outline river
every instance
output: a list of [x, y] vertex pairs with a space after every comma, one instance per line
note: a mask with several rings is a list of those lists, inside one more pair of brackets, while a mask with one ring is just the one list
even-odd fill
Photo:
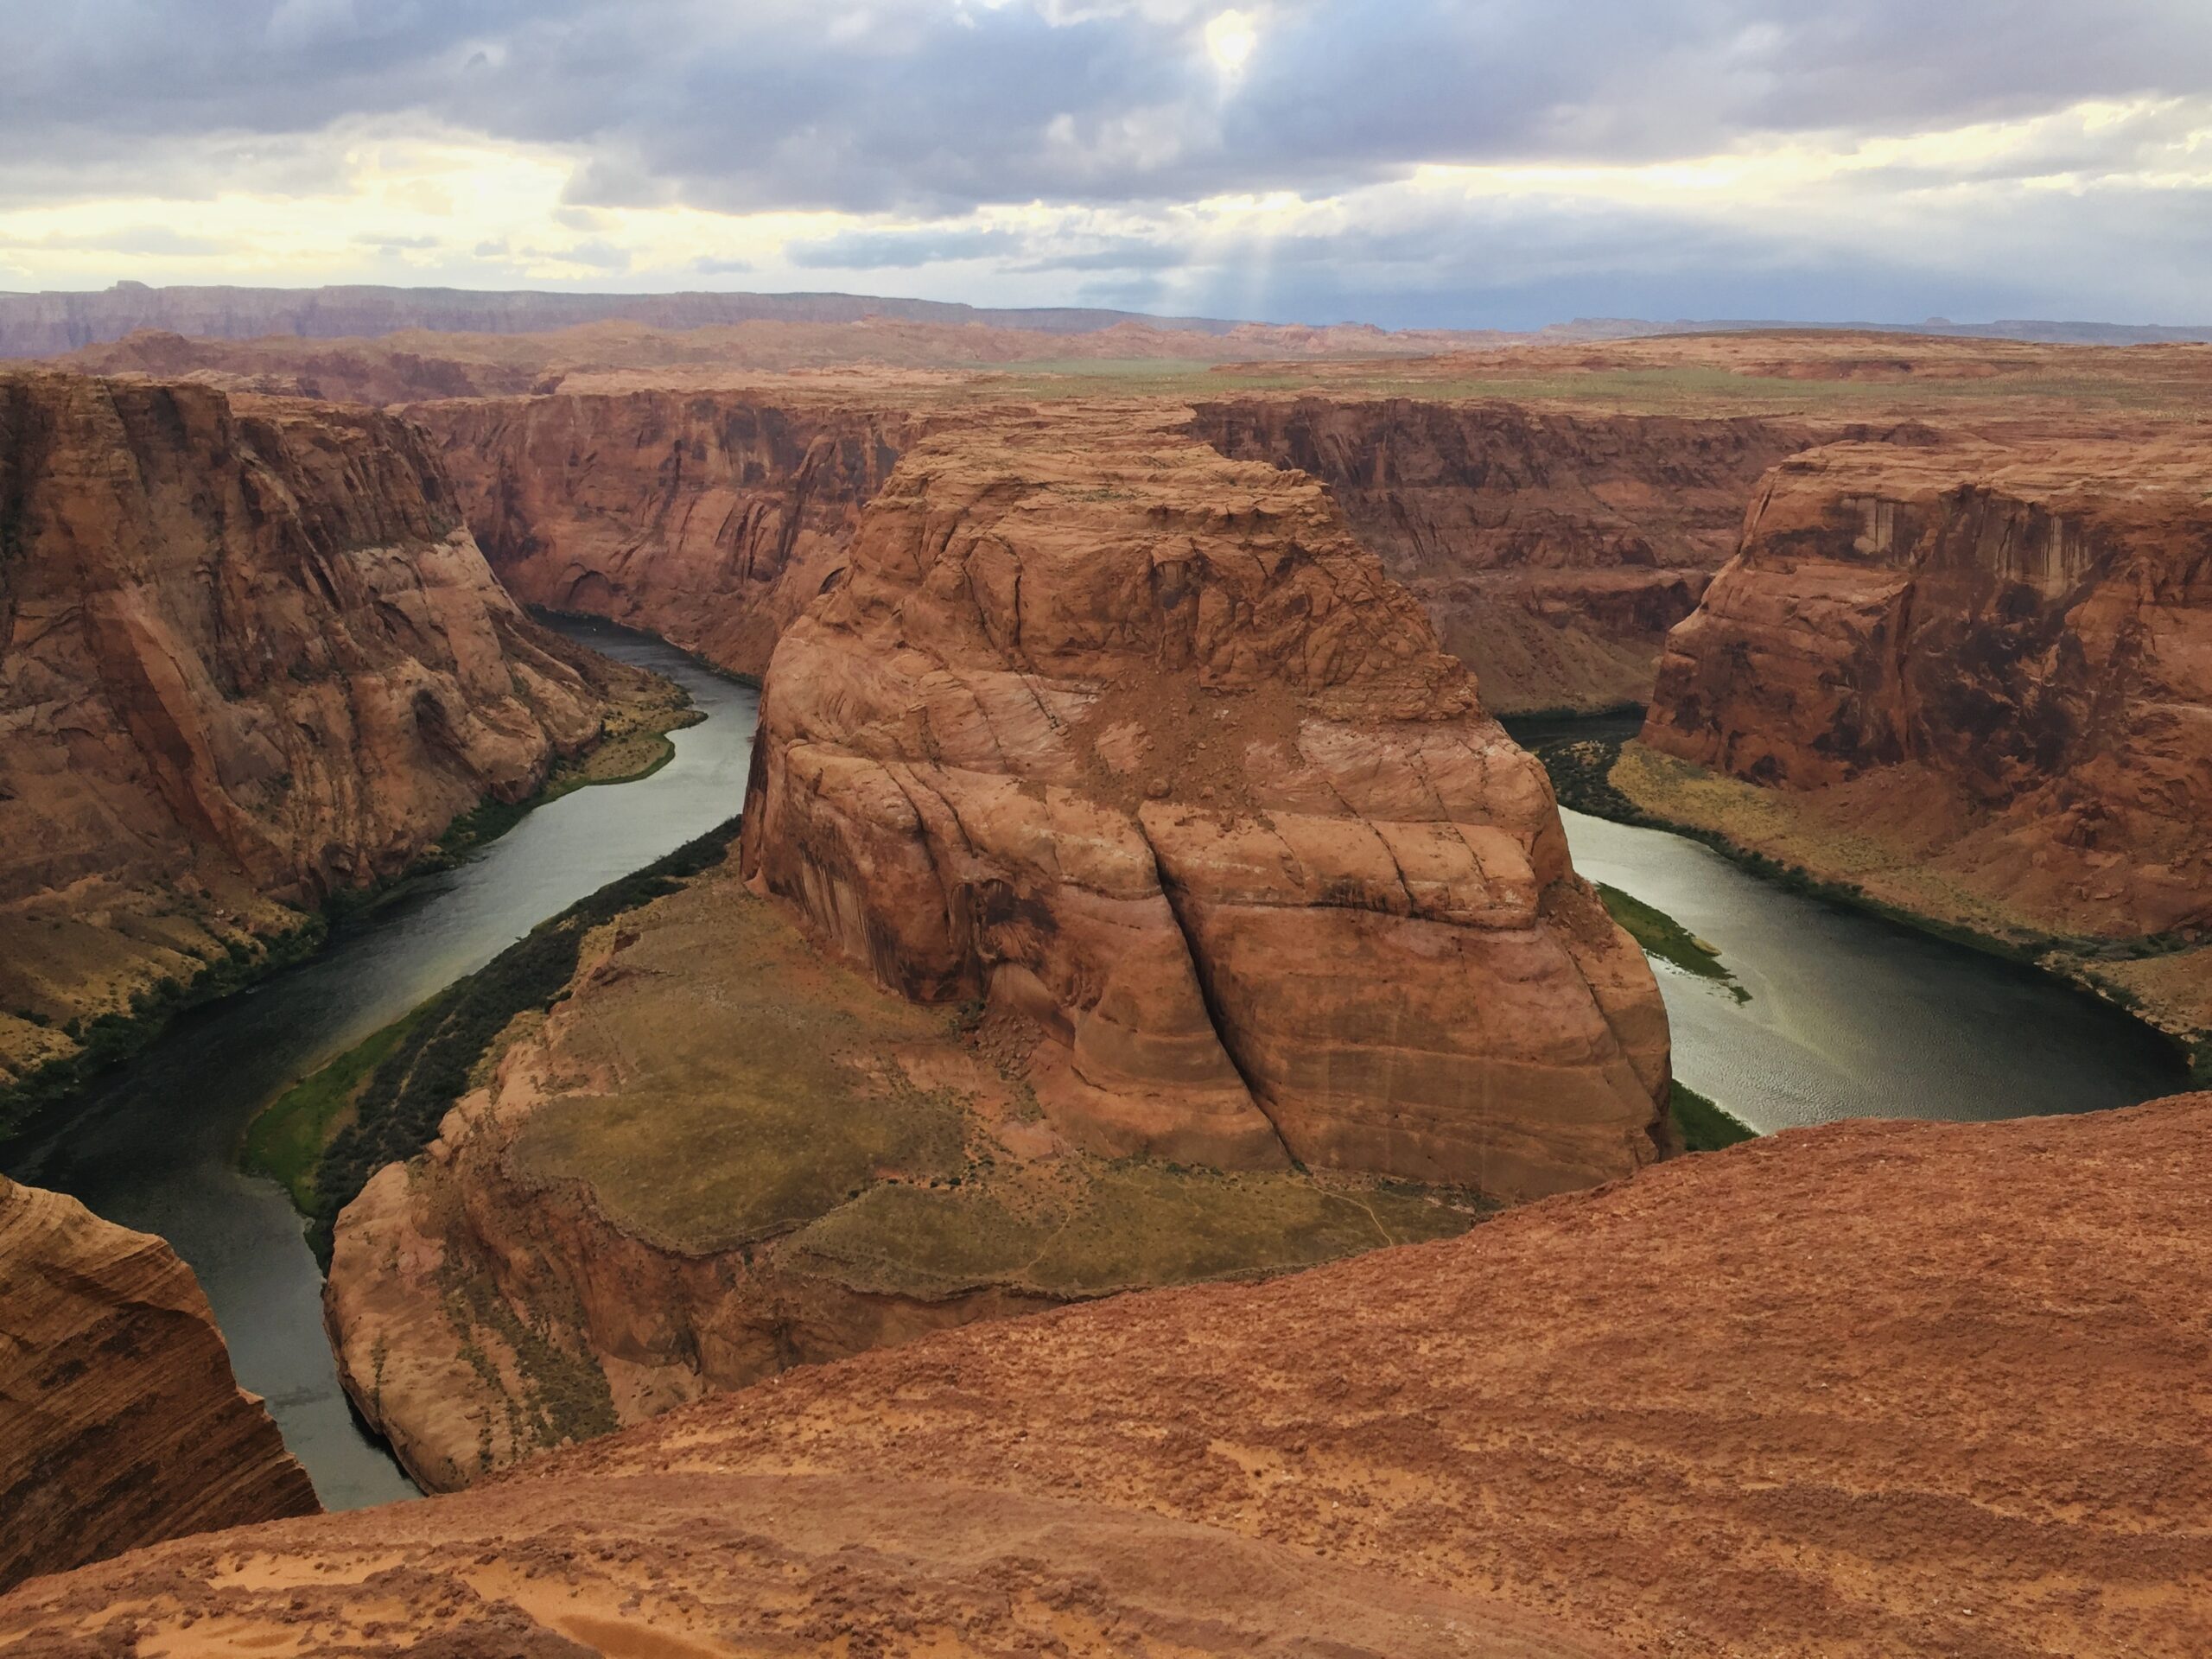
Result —
[[353, 1508], [414, 1495], [415, 1487], [351, 1411], [321, 1325], [321, 1278], [287, 1195], [235, 1167], [241, 1136], [258, 1109], [288, 1085], [486, 962], [542, 919], [725, 821], [741, 809], [759, 702], [756, 691], [709, 672], [664, 643], [601, 625], [563, 620], [558, 630], [611, 656], [658, 671], [683, 684], [708, 719], [672, 735], [676, 757], [646, 779], [579, 790], [526, 815], [515, 828], [453, 870], [425, 879], [373, 912], [338, 930], [321, 955], [243, 994], [182, 1017], [143, 1054], [9, 1152], [8, 1175], [72, 1194], [108, 1220], [166, 1237], [198, 1276], [226, 1337], [239, 1384], [262, 1395], [327, 1508]]
[[1669, 1017], [1676, 1077], [1761, 1133], [1852, 1116], [1886, 1116], [1972, 1122], [2125, 1106], [2191, 1086], [2175, 1047], [2127, 1015], [2032, 969], [1759, 880], [1696, 841], [1568, 811], [1562, 814], [1577, 870], [1656, 906], [1714, 947], [1751, 998], [1740, 1004], [1722, 985], [1654, 963]]

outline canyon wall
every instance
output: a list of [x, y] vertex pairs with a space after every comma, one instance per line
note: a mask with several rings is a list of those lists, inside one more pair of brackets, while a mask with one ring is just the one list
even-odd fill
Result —
[[742, 393], [645, 391], [426, 404], [411, 412], [435, 433], [474, 534], [507, 589], [527, 604], [594, 615], [654, 632], [725, 668], [758, 678], [765, 671], [776, 639], [839, 565], [861, 512], [915, 435], [911, 417], [879, 410], [779, 404]]
[[225, 1344], [196, 1281], [164, 1241], [101, 1222], [73, 1198], [0, 1179], [0, 1591], [36, 1574], [60, 1573], [137, 1547], [199, 1532], [318, 1511], [308, 1476], [288, 1452], [261, 1402], [235, 1387]]
[[0, 378], [0, 1058], [18, 1074], [74, 1052], [84, 1022], [253, 957], [331, 893], [397, 874], [433, 843], [455, 814], [487, 797], [518, 801], [600, 730], [599, 667], [528, 621], [492, 579], [420, 432], [383, 413], [226, 396], [204, 387], [27, 372]]
[[2212, 1269], [2212, 1096], [2116, 1111], [1980, 1125], [1859, 1122], [1785, 1134], [1520, 1209], [1453, 1238], [1255, 1284], [1173, 1290], [949, 1333], [699, 1403], [628, 1433], [541, 1459], [468, 1494], [172, 1543], [0, 1598], [0, 1643], [32, 1637], [70, 1653], [124, 1628], [149, 1652], [403, 1646], [438, 1652], [1040, 1653], [1566, 1656], [1631, 1653], [1690, 1659], [1877, 1659], [1941, 1654], [2029, 1659], [2196, 1659], [2212, 1649], [2212, 1482], [2202, 1409]]
[[1757, 480], [1777, 462], [1814, 440], [1809, 428], [1756, 418], [1547, 414], [1508, 404], [1308, 397], [1199, 404], [1192, 430], [1227, 455], [1303, 470], [1331, 486], [1355, 533], [1427, 607], [1445, 645], [1474, 668], [1487, 706], [1499, 713], [1644, 702], [1664, 633], [1693, 610], [1712, 573], [1728, 556]]
[[1647, 749], [1769, 788], [1784, 812], [1809, 811], [1863, 838], [1894, 841], [1937, 874], [2031, 925], [2079, 935], [2162, 934], [2212, 925], [2212, 525], [2205, 495], [2212, 475], [2195, 440], [1986, 442], [1929, 434], [1916, 445], [1843, 443], [1815, 449], [1776, 468], [1749, 512], [1738, 554], [1715, 580], [1698, 612], [1671, 633], [1642, 742]]
[[1065, 410], [974, 423], [914, 448], [863, 518], [845, 575], [785, 632], [771, 665], [742, 836], [748, 879], [795, 907], [833, 949], [917, 1001], [978, 1000], [1033, 1023], [1039, 1097], [1056, 1126], [1089, 1150], [1242, 1168], [1285, 1164], [1355, 1168], [1524, 1197], [1625, 1174], [1656, 1155], [1669, 1079], [1665, 1022], [1648, 965], [1573, 872], [1544, 772], [1491, 720], [1416, 604], [1350, 536], [1325, 489], [1303, 474], [1226, 460], [1154, 416]]

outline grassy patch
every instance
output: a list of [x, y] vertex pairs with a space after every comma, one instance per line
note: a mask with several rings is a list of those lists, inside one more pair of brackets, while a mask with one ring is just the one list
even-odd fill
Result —
[[315, 1170], [331, 1139], [343, 1128], [359, 1088], [411, 1031], [425, 1010], [419, 1010], [378, 1031], [287, 1090], [257, 1116], [248, 1128], [240, 1162], [245, 1172], [269, 1179], [286, 1187], [296, 1206], [305, 1214], [314, 1208]]
[[1688, 931], [1669, 915], [1615, 887], [1601, 883], [1596, 885], [1609, 913], [1631, 935], [1648, 955], [1667, 962], [1694, 976], [1723, 984], [1739, 1003], [1750, 1001], [1749, 993], [1736, 981], [1732, 972], [1722, 964], [1719, 950]]
[[1693, 1153], [1712, 1152], [1759, 1137], [1756, 1132], [1717, 1105], [1713, 1100], [1676, 1081], [1671, 1084], [1670, 1109], [1684, 1151]]
[[469, 1086], [470, 1074], [486, 1049], [518, 1013], [548, 1007], [563, 995], [575, 970], [583, 938], [594, 927], [668, 892], [721, 858], [737, 831], [734, 819], [664, 857], [603, 887], [536, 928], [484, 968], [456, 982], [410, 1016], [386, 1051], [351, 1091], [353, 1117], [332, 1136], [312, 1169], [309, 1240], [326, 1265], [335, 1218], [378, 1168], [411, 1157], [435, 1137], [440, 1121]]

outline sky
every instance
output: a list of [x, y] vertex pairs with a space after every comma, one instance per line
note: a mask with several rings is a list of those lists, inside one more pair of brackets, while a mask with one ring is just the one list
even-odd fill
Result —
[[97, 289], [116, 282], [294, 285], [357, 282], [608, 291], [830, 289], [1014, 305], [1077, 304], [1274, 321], [1516, 329], [1580, 316], [2212, 323], [2212, 2], [2197, 0], [0, 0], [14, 61], [0, 90], [0, 289]]

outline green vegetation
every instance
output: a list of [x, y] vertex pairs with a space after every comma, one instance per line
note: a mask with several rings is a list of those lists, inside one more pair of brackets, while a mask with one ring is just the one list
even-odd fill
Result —
[[355, 1094], [376, 1068], [384, 1063], [425, 1012], [421, 1009], [378, 1031], [295, 1085], [262, 1111], [249, 1128], [241, 1160], [243, 1169], [284, 1185], [303, 1214], [314, 1209], [315, 1168], [333, 1137], [349, 1122]]
[[1637, 941], [1649, 956], [1663, 960], [1694, 976], [1723, 983], [1739, 1003], [1750, 1001], [1750, 995], [1721, 963], [1719, 950], [1689, 932], [1671, 917], [1618, 889], [1601, 883], [1596, 885], [1609, 912]]
[[1715, 1152], [1741, 1142], [1758, 1138], [1758, 1133], [1723, 1109], [1709, 1098], [1676, 1081], [1671, 1084], [1670, 1107], [1683, 1150], [1692, 1153]]
[[[285, 1182], [296, 1192], [311, 1181], [309, 1241], [327, 1265], [335, 1216], [385, 1164], [406, 1160], [435, 1138], [439, 1122], [467, 1088], [470, 1073], [493, 1040], [518, 1013], [549, 1007], [563, 995], [575, 969], [584, 934], [613, 917], [669, 892], [722, 856], [739, 827], [734, 819], [657, 861], [599, 890], [535, 929], [484, 969], [454, 983], [408, 1018], [378, 1060], [349, 1087], [325, 1074], [356, 1058], [359, 1049], [308, 1080], [324, 1103], [340, 1094], [352, 1102], [352, 1122], [340, 1124], [318, 1157], [291, 1167]], [[303, 1107], [266, 1131], [264, 1144], [307, 1148]]]
[[311, 957], [327, 940], [330, 922], [325, 914], [309, 912], [293, 928], [251, 944], [232, 940], [225, 954], [210, 961], [188, 982], [166, 976], [130, 994], [128, 1013], [110, 1013], [68, 1022], [64, 1030], [79, 1045], [76, 1052], [49, 1061], [14, 1082], [0, 1086], [0, 1146], [21, 1131], [37, 1114], [71, 1099], [103, 1071], [136, 1058], [181, 1013], [228, 995], [276, 971]]

